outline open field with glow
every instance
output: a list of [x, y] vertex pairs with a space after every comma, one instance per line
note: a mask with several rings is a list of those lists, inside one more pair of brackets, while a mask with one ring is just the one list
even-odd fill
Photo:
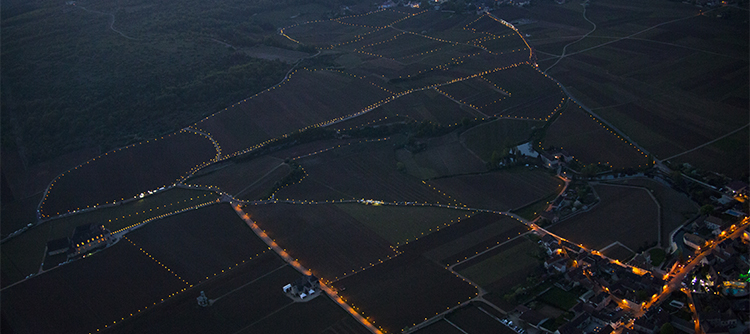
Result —
[[[76, 261], [2, 291], [3, 307], [3, 318], [7, 319], [9, 326], [17, 333], [43, 333], [78, 332], [83, 333], [94, 332], [98, 328], [104, 329], [106, 324], [113, 324], [156, 305], [173, 294], [187, 288], [186, 284], [138, 249], [125, 241], [121, 242], [104, 251], [87, 258]], [[67, 308], [49, 301], [68, 301]]]
[[251, 219], [294, 258], [299, 260], [302, 265], [311, 270], [317, 276], [331, 281], [394, 256], [395, 252], [387, 241], [370, 230], [345, 211], [334, 205], [307, 205], [269, 204], [245, 206], [245, 210], [250, 213]]
[[547, 229], [548, 230], [577, 244], [583, 244], [586, 248], [601, 249], [616, 241], [620, 242], [635, 252], [646, 244], [651, 244], [659, 241], [658, 228], [659, 217], [657, 210], [657, 205], [651, 198], [646, 190], [605, 185], [595, 185], [594, 189], [600, 197], [600, 202], [588, 212], [584, 212], [562, 221]]
[[528, 170], [522, 167], [514, 167], [508, 169], [480, 174], [458, 176], [431, 180], [427, 183], [436, 189], [449, 195], [454, 202], [471, 207], [503, 211], [519, 208], [545, 197], [553, 193], [558, 194], [562, 189], [563, 183], [558, 177], [554, 176], [543, 170]]
[[210, 141], [204, 136], [184, 131], [154, 140], [150, 140], [103, 154], [64, 173], [51, 183], [47, 195], [43, 200], [40, 209], [43, 216], [47, 217], [133, 198], [143, 192], [156, 190], [162, 187], [170, 186], [198, 168], [214, 159], [218, 153]]

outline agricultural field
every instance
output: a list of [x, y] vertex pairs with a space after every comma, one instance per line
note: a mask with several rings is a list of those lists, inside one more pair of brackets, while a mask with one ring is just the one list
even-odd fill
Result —
[[360, 204], [338, 204], [337, 206], [341, 211], [345, 212], [389, 242], [394, 246], [399, 246], [416, 240], [469, 217], [469, 213], [459, 210], [434, 207], [406, 206], [402, 205], [396, 206], [367, 206]]
[[[22, 279], [27, 275], [37, 272], [44, 258], [44, 254], [47, 241], [71, 236], [76, 226], [94, 222], [103, 223], [108, 230], [115, 232], [136, 225], [162, 215], [171, 213], [199, 205], [213, 202], [218, 199], [218, 195], [206, 191], [175, 188], [124, 204], [81, 213], [56, 219], [34, 227], [20, 235], [2, 244], [2, 277], [2, 285], [5, 286]], [[56, 266], [59, 262], [59, 258], [45, 259], [45, 269]]]
[[[86, 333], [105, 328], [106, 324], [113, 324], [156, 305], [174, 294], [184, 290], [188, 285], [129, 243], [123, 241], [90, 257], [76, 261], [28, 280], [2, 291], [3, 307], [3, 317], [14, 332], [21, 333]], [[67, 301], [64, 305], [48, 301]]]
[[624, 263], [626, 262], [634, 256], [635, 256], [635, 253], [627, 248], [622, 246], [619, 244], [614, 244], [607, 246], [607, 248], [602, 250], [602, 253], [609, 258], [618, 260]]
[[128, 234], [123, 242], [131, 243], [149, 254], [187, 282], [196, 285], [258, 256], [268, 250], [268, 246], [240, 219], [229, 204], [217, 204], [175, 215], [150, 223]]
[[[529, 25], [531, 37], [528, 42], [540, 51], [538, 65], [568, 89], [574, 97], [659, 159], [667, 159], [727, 134], [748, 123], [748, 32], [743, 22], [747, 10], [728, 7], [706, 10], [689, 5], [664, 2], [636, 1], [625, 4], [615, 1], [601, 1], [588, 5], [586, 16], [596, 24], [596, 29], [584, 39], [569, 46], [566, 51], [566, 57], [557, 62], [563, 46], [578, 39], [594, 26], [582, 19], [582, 8], [577, 9], [579, 18], [566, 24], [570, 30], [580, 29], [578, 34], [557, 34], [543, 28], [541, 22], [559, 18], [558, 12], [536, 17], [540, 24]], [[745, 140], [716, 150], [698, 150], [682, 157], [681, 161], [698, 164], [738, 177], [748, 170], [748, 159], [740, 159], [747, 154], [749, 143]], [[722, 152], [730, 156], [732, 151], [742, 155], [725, 166], [715, 161]]]
[[50, 184], [46, 197], [42, 201], [40, 209], [43, 218], [134, 198], [141, 193], [169, 186], [216, 158], [217, 152], [211, 142], [204, 136], [184, 131], [158, 139], [150, 140], [103, 154], [62, 174]]
[[545, 271], [539, 256], [544, 252], [536, 243], [524, 237], [516, 239], [510, 242], [470, 260], [462, 263], [453, 269], [458, 272], [489, 292], [485, 297], [494, 304], [506, 310], [516, 307], [503, 299], [505, 295], [513, 292], [514, 287], [520, 284], [525, 284], [528, 278], [537, 276]]
[[469, 207], [501, 211], [505, 211], [522, 207], [544, 198], [553, 193], [557, 194], [562, 190], [563, 182], [558, 178], [542, 170], [528, 170], [522, 167], [515, 167], [509, 169], [481, 174], [450, 177], [431, 180], [427, 184], [450, 196], [454, 204], [465, 205]]
[[497, 119], [486, 124], [482, 124], [468, 130], [461, 134], [461, 140], [466, 146], [469, 149], [485, 161], [490, 161], [493, 151], [499, 151], [503, 148], [509, 149], [529, 140], [533, 130], [542, 127], [544, 123], [531, 121], [519, 120]]
[[[305, 303], [295, 303], [282, 293], [282, 286], [300, 277], [299, 273], [272, 254], [267, 254], [222, 276], [202, 284], [196, 288], [165, 302], [163, 307], [157, 307], [127, 321], [112, 329], [117, 333], [178, 333], [193, 332], [252, 333], [278, 333], [299, 332], [324, 333], [328, 326], [346, 329], [343, 333], [364, 334], [366, 330], [357, 323], [337, 305], [324, 295], [318, 297]], [[213, 303], [208, 309], [196, 306], [196, 298], [202, 290]], [[288, 319], [293, 316], [296, 321], [287, 321], [283, 324], [277, 323], [278, 319]], [[270, 322], [276, 323], [277, 327], [269, 327]]]
[[391, 95], [377, 87], [364, 77], [333, 70], [298, 69], [294, 71], [280, 84], [235, 104], [200, 121], [193, 126], [210, 134], [221, 146], [222, 154], [228, 157], [269, 142], [272, 138], [280, 137], [301, 129], [306, 128], [361, 112]]
[[487, 74], [481, 77], [487, 82], [492, 85], [495, 90], [500, 92], [507, 96], [506, 98], [480, 108], [483, 112], [500, 117], [547, 121], [562, 107], [565, 95], [556, 83], [532, 65], [520, 65]]
[[276, 199], [282, 200], [287, 199], [320, 201], [331, 200], [348, 200], [371, 199], [392, 202], [408, 202], [447, 203], [445, 197], [421, 183], [418, 179], [397, 170], [397, 162], [391, 141], [386, 140], [354, 144], [296, 160], [302, 167], [305, 173], [304, 177], [300, 182], [282, 188], [274, 194]]
[[750, 150], [747, 150], [746, 142], [750, 136], [750, 132], [746, 126], [744, 129], [711, 144], [685, 154], [681, 156], [670, 159], [671, 162], [678, 163], [688, 163], [700, 169], [714, 171], [738, 179], [746, 179], [750, 170], [748, 163], [750, 160]]
[[339, 209], [336, 205], [306, 205], [271, 204], [246, 206], [244, 210], [250, 213], [251, 219], [294, 258], [299, 260], [301, 264], [314, 272], [316, 276], [332, 281], [394, 256], [396, 253], [388, 241], [374, 233], [344, 210]]
[[284, 159], [280, 159], [272, 156], [264, 156], [245, 162], [240, 162], [236, 163], [231, 161], [227, 162], [220, 166], [211, 167], [213, 170], [205, 172], [205, 174], [191, 178], [186, 183], [190, 185], [209, 187], [216, 187], [222, 191], [232, 195], [236, 197], [247, 198], [242, 195], [258, 194], [270, 190], [275, 182], [281, 179], [290, 172], [290, 168], [284, 163]]
[[399, 162], [403, 163], [407, 173], [424, 180], [452, 175], [475, 173], [483, 172], [487, 170], [486, 164], [464, 146], [460, 141], [458, 134], [452, 131], [451, 133], [440, 137], [430, 138], [422, 143], [427, 144], [424, 150], [414, 153], [406, 149], [401, 149], [396, 152], [396, 157]]
[[635, 251], [642, 247], [659, 241], [659, 218], [657, 204], [645, 189], [639, 189], [602, 184], [593, 186], [601, 201], [593, 207], [590, 211], [581, 213], [558, 223], [548, 229], [551, 232], [568, 239], [577, 244], [582, 244], [586, 247], [594, 249], [601, 249], [616, 241]]
[[642, 187], [647, 188], [657, 200], [661, 207], [662, 234], [660, 240], [661, 244], [665, 246], [669, 244], [669, 235], [672, 231], [681, 226], [690, 218], [694, 215], [699, 212], [699, 205], [691, 199], [685, 194], [677, 191], [664, 184], [654, 180], [645, 178], [623, 180], [617, 183], [623, 185]]
[[455, 270], [464, 276], [470, 279], [477, 284], [487, 289], [493, 290], [502, 290], [502, 288], [508, 288], [525, 280], [525, 278], [538, 269], [540, 262], [535, 256], [541, 250], [537, 244], [525, 238], [519, 238], [500, 247], [494, 250], [456, 266]]
[[487, 333], [489, 332], [501, 334], [512, 334], [516, 332], [499, 321], [496, 316], [490, 313], [487, 309], [492, 309], [487, 304], [476, 302], [453, 311], [445, 317], [463, 331], [469, 333]]
[[[449, 308], [465, 302], [477, 295], [477, 289], [449, 271], [419, 255], [410, 253], [404, 253], [388, 261], [338, 281], [333, 284], [343, 299], [368, 318], [379, 328], [387, 332], [397, 332], [403, 328], [410, 327]], [[393, 305], [400, 305], [396, 309]]]
[[433, 90], [426, 90], [424, 91], [414, 92], [400, 97], [386, 104], [384, 104], [362, 116], [333, 125], [333, 128], [345, 130], [354, 128], [378, 120], [397, 119], [404, 119], [420, 121], [420, 122], [425, 120], [445, 126], [457, 124], [464, 118], [472, 119], [484, 117], [468, 107], [463, 107], [441, 94]]
[[561, 148], [567, 151], [581, 164], [601, 164], [616, 169], [646, 167], [650, 162], [649, 157], [634, 145], [621, 137], [592, 116], [586, 113], [577, 104], [570, 104], [559, 116], [548, 129], [542, 144], [543, 148], [552, 147]]

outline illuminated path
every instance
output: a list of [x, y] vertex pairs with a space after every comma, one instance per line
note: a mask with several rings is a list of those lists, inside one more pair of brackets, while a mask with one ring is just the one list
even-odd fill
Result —
[[[312, 272], [301, 265], [298, 261], [294, 259], [283, 249], [277, 244], [251, 220], [249, 214], [245, 213], [237, 203], [232, 203], [232, 207], [241, 219], [273, 250], [288, 263], [300, 272], [306, 275], [311, 275]], [[383, 333], [374, 326], [340, 298], [335, 291], [321, 282], [320, 287], [329, 297], [364, 326], [373, 333], [380, 334]]]
[[652, 300], [644, 305], [636, 317], [644, 314], [652, 306], [657, 305], [669, 296], [673, 292], [681, 288], [681, 282], [703, 258], [712, 252], [714, 248], [725, 240], [739, 237], [750, 225], [750, 217], [747, 217], [738, 224], [733, 225], [729, 229], [722, 232], [716, 241], [712, 240], [707, 241], [704, 251], [694, 257], [682, 268], [675, 268], [674, 272], [669, 272], [668, 276], [673, 277], [664, 285], [663, 290], [660, 294], [652, 298]]

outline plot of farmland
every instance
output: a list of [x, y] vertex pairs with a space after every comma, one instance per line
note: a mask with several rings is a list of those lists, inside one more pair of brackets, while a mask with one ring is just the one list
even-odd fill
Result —
[[600, 198], [600, 203], [593, 207], [591, 211], [582, 213], [558, 223], [550, 228], [549, 231], [572, 241], [594, 249], [601, 249], [616, 241], [620, 242], [635, 252], [646, 244], [650, 244], [659, 240], [658, 230], [659, 218], [657, 210], [657, 205], [651, 198], [646, 190], [606, 185], [598, 185], [593, 187]]
[[[748, 103], [748, 30], [739, 22], [746, 12], [728, 7], [715, 9], [710, 15], [698, 15], [702, 9], [656, 2], [638, 1], [625, 3], [614, 1], [603, 1], [589, 7], [588, 17], [597, 24], [597, 30], [585, 39], [572, 45], [567, 50], [567, 56], [548, 72], [569, 89], [575, 97], [591, 108], [597, 108], [597, 113], [661, 160], [678, 154], [726, 134], [748, 123], [747, 107]], [[551, 38], [535, 34], [529, 41], [542, 51], [559, 54], [563, 46], [573, 40]], [[683, 160], [693, 165], [714, 159], [710, 150], [695, 153]], [[558, 59], [540, 56], [540, 68], [545, 69]], [[738, 151], [747, 152], [748, 141], [744, 140]], [[541, 44], [558, 42], [553, 50]], [[548, 13], [547, 18], [558, 17], [559, 13]], [[631, 36], [618, 41], [619, 36]], [[725, 168], [730, 174], [733, 168]], [[540, 45], [535, 42], [538, 35]]]
[[276, 199], [314, 200], [318, 201], [348, 199], [358, 200], [363, 198], [387, 201], [408, 201], [433, 203], [446, 202], [445, 198], [427, 187], [418, 180], [397, 170], [395, 154], [390, 141], [375, 142], [355, 144], [297, 160], [307, 174], [301, 182], [283, 188], [274, 195]]
[[251, 219], [294, 258], [299, 259], [302, 264], [318, 276], [328, 280], [333, 280], [344, 275], [387, 259], [396, 254], [387, 241], [371, 231], [346, 212], [333, 205], [307, 205], [269, 204], [267, 205], [250, 205], [245, 208], [251, 215]]
[[290, 172], [289, 166], [284, 164], [284, 160], [270, 156], [263, 156], [249, 161], [236, 163], [232, 162], [228, 162], [224, 165], [216, 169], [198, 177], [191, 178], [187, 183], [193, 185], [209, 187], [213, 186], [238, 198], [249, 198], [258, 197], [272, 189], [274, 182], [280, 180]]
[[404, 164], [406, 171], [410, 174], [421, 179], [429, 179], [442, 176], [473, 173], [483, 172], [487, 169], [484, 162], [463, 146], [459, 141], [458, 135], [454, 132], [444, 136], [430, 139], [426, 142], [427, 148], [414, 154], [405, 149], [401, 149], [396, 152], [397, 159]]
[[395, 246], [409, 243], [470, 216], [466, 212], [453, 209], [413, 206], [367, 206], [360, 204], [339, 204], [338, 208], [372, 230]]
[[538, 120], [547, 120], [560, 108], [565, 96], [555, 82], [530, 65], [519, 65], [500, 71], [495, 71], [482, 77], [498, 91], [507, 93], [508, 97], [492, 104], [482, 106], [482, 111], [491, 115]]
[[503, 148], [507, 149], [527, 141], [530, 137], [533, 129], [542, 127], [544, 123], [530, 121], [499, 119], [489, 123], [480, 125], [470, 129], [461, 134], [461, 139], [467, 147], [485, 161], [490, 161], [493, 151], [499, 151]]
[[463, 332], [472, 333], [485, 333], [512, 334], [516, 332], [514, 331], [502, 323], [493, 315], [488, 314], [489, 312], [484, 308], [491, 308], [485, 304], [479, 303], [471, 303], [470, 305], [458, 309], [447, 315], [446, 318], [461, 329]]
[[42, 215], [48, 217], [87, 208], [130, 199], [142, 192], [156, 190], [161, 187], [170, 186], [200, 166], [213, 160], [217, 153], [210, 140], [201, 135], [185, 131], [181, 131], [175, 134], [129, 146], [102, 155], [62, 174], [50, 185], [49, 190], [40, 208]]
[[505, 170], [476, 175], [468, 175], [437, 179], [429, 181], [428, 184], [449, 195], [456, 202], [474, 208], [488, 209], [502, 211], [519, 208], [534, 202], [551, 194], [561, 192], [563, 182], [558, 178], [544, 171], [536, 170], [530, 171], [519, 167]]
[[546, 137], [543, 142], [542, 147], [561, 147], [574, 156], [577, 161], [583, 164], [602, 164], [617, 168], [645, 167], [649, 162], [648, 157], [632, 144], [622, 138], [591, 116], [587, 114], [577, 105], [571, 104], [548, 129]]
[[687, 195], [657, 181], [645, 178], [638, 178], [634, 179], [628, 179], [618, 182], [621, 184], [648, 188], [660, 204], [661, 208], [662, 231], [661, 240], [662, 245], [669, 245], [669, 234], [675, 229], [681, 226], [700, 209], [698, 204], [689, 198]]
[[367, 26], [375, 28], [383, 28], [394, 23], [395, 22], [403, 20], [412, 16], [413, 15], [418, 15], [419, 12], [411, 9], [412, 8], [399, 8], [398, 10], [392, 9], [385, 9], [363, 14], [347, 16], [335, 19], [337, 21], [348, 25]]
[[538, 259], [534, 257], [537, 252], [543, 252], [537, 244], [525, 238], [519, 238], [494, 250], [456, 266], [455, 270], [484, 288], [502, 296], [510, 290], [515, 285], [525, 282], [527, 277], [535, 273], [540, 272], [541, 263]]
[[185, 283], [144, 254], [137, 248], [125, 242], [121, 242], [101, 252], [51, 271], [2, 291], [3, 307], [3, 316], [14, 331], [20, 333], [88, 333], [128, 317], [133, 313], [152, 307], [176, 292], [188, 287]]
[[124, 242], [129, 242], [141, 248], [189, 283], [194, 285], [211, 278], [216, 274], [237, 266], [267, 251], [268, 247], [237, 215], [229, 204], [218, 204], [176, 215], [150, 223], [128, 234]]
[[333, 128], [340, 129], [350, 129], [372, 121], [382, 119], [384, 120], [402, 117], [419, 121], [428, 120], [439, 124], [446, 125], [457, 124], [464, 118], [474, 119], [482, 116], [473, 110], [461, 106], [443, 95], [438, 93], [433, 90], [426, 90], [408, 94], [386, 104], [382, 105], [362, 116], [333, 125]]
[[323, 20], [297, 25], [284, 29], [283, 33], [306, 45], [311, 45], [320, 48], [330, 48], [341, 45], [345, 45], [358, 40], [362, 37], [379, 30], [376, 28], [358, 25], [345, 24], [334, 20]]
[[[269, 333], [284, 333], [270, 329], [259, 330], [257, 326], [277, 315], [286, 314], [300, 314], [299, 321], [291, 321], [285, 326], [310, 327], [310, 332], [319, 333], [326, 327], [333, 325], [343, 317], [343, 310], [336, 306], [325, 296], [320, 296], [306, 303], [295, 303], [283, 293], [281, 287], [293, 281], [302, 275], [279, 259], [274, 255], [262, 257], [238, 268], [223, 276], [205, 283], [199, 286], [213, 302], [210, 308], [201, 308], [196, 305], [196, 298], [201, 291], [195, 289], [189, 290], [185, 295], [170, 299], [163, 307], [153, 309], [115, 328], [116, 333], [182, 333], [191, 332], [252, 333], [256, 332]], [[312, 316], [320, 316], [320, 323], [314, 323], [308, 319]], [[294, 327], [291, 332], [305, 331]]]
[[715, 171], [724, 174], [733, 178], [740, 179], [750, 171], [750, 150], [746, 149], [747, 139], [750, 138], [750, 133], [747, 127], [738, 132], [697, 150], [669, 160], [679, 164], [688, 162], [693, 165], [701, 169]]
[[339, 72], [323, 70], [310, 70], [302, 69], [292, 73], [284, 83], [238, 103], [199, 122], [194, 126], [211, 134], [221, 145], [223, 154], [230, 156], [235, 153], [266, 142], [272, 138], [279, 137], [310, 126], [360, 112], [367, 107], [385, 98], [388, 94], [364, 79]]
[[442, 312], [448, 308], [464, 302], [477, 295], [477, 289], [442, 267], [418, 255], [405, 253], [386, 262], [334, 283], [343, 299], [372, 319], [374, 324], [387, 332], [396, 332], [406, 327], [410, 327]]

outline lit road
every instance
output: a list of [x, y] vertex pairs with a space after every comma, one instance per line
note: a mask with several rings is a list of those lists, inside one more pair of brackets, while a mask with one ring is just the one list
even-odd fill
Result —
[[684, 279], [700, 262], [703, 258], [712, 252], [715, 247], [727, 239], [739, 237], [750, 224], [750, 218], [745, 218], [740, 223], [733, 225], [727, 230], [721, 233], [716, 240], [709, 240], [701, 253], [691, 258], [687, 264], [681, 267], [675, 268], [676, 270], [667, 274], [671, 279], [664, 285], [663, 290], [659, 295], [654, 296], [651, 300], [643, 305], [640, 311], [635, 314], [636, 317], [643, 315], [648, 308], [652, 306], [657, 305], [662, 302], [673, 292], [681, 288], [681, 283]]
[[[300, 264], [297, 260], [293, 258], [273, 240], [256, 224], [251, 220], [249, 214], [245, 213], [238, 204], [234, 203], [231, 205], [235, 211], [246, 224], [273, 250], [285, 261], [296, 269], [301, 273], [308, 275], [312, 274], [312, 272]], [[380, 334], [382, 332], [345, 302], [335, 291], [320, 281], [320, 288], [336, 303], [355, 318], [360, 323], [373, 333]]]

